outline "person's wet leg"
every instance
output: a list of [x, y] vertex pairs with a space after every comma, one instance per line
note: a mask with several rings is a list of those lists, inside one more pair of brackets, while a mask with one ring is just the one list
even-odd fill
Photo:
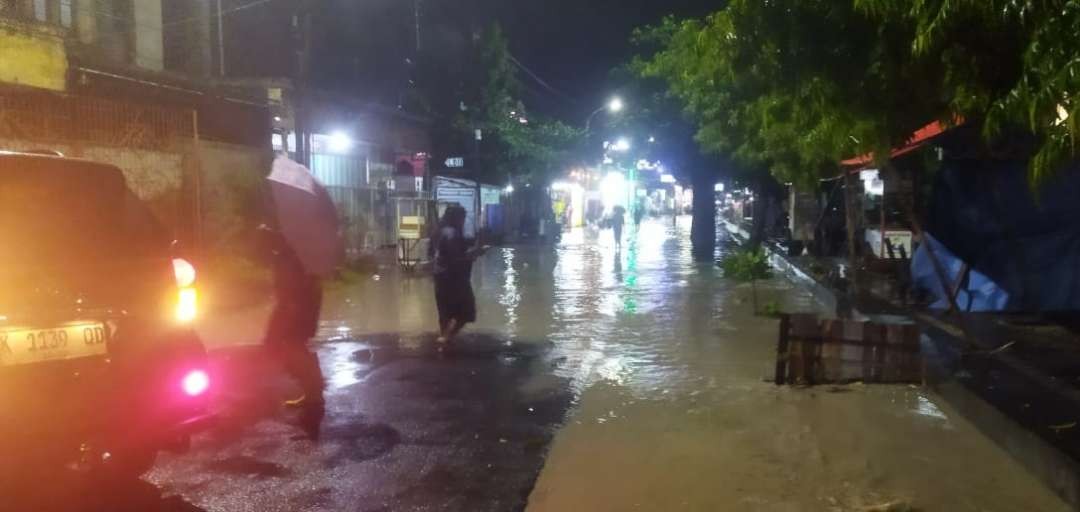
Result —
[[465, 326], [465, 322], [459, 321], [455, 319], [451, 321], [450, 329], [447, 338], [448, 341], [453, 341]]
[[451, 318], [447, 323], [442, 339], [443, 339], [443, 343], [447, 343], [451, 342], [463, 326], [457, 319]]
[[317, 354], [309, 350], [305, 342], [301, 341], [289, 341], [287, 347], [281, 347], [282, 364], [287, 374], [294, 378], [301, 388], [302, 395], [298, 398], [284, 402], [287, 406], [296, 407], [300, 409], [297, 425], [304, 431], [307, 437], [314, 440], [318, 438], [320, 426], [325, 413], [325, 400], [324, 396], [325, 380], [321, 370]]

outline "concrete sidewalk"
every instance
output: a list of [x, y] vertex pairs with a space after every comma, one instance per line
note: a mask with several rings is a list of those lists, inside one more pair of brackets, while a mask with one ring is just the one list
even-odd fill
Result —
[[[902, 316], [916, 321], [923, 330], [923, 350], [928, 362], [927, 384], [988, 436], [1024, 465], [1072, 506], [1080, 509], [1080, 338], [1074, 328], [1046, 316], [999, 314], [944, 314], [901, 303], [889, 293], [887, 286], [870, 286], [854, 298], [819, 277], [809, 267], [815, 260], [809, 257], [790, 258], [779, 248], [765, 244], [772, 265], [811, 292], [818, 301], [837, 311], [849, 308], [855, 317]], [[745, 242], [746, 234], [740, 227], [725, 222], [728, 232], [740, 243]], [[835, 262], [825, 261], [819, 265], [831, 266]]]

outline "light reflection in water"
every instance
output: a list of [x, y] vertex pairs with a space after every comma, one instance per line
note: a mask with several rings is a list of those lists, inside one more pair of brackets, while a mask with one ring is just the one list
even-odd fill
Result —
[[321, 364], [327, 379], [327, 384], [330, 391], [342, 389], [351, 386], [360, 382], [359, 374], [362, 369], [361, 364], [355, 360], [354, 354], [364, 346], [358, 343], [333, 343], [328, 345], [329, 349], [320, 350], [322, 357]]
[[917, 407], [915, 408], [915, 412], [920, 415], [944, 420], [948, 419], [944, 412], [939, 409], [931, 400], [924, 396], [917, 396]]
[[499, 298], [499, 303], [505, 308], [506, 322], [506, 326], [509, 333], [513, 336], [516, 332], [516, 327], [518, 319], [518, 306], [521, 300], [521, 296], [518, 287], [517, 272], [514, 267], [514, 248], [505, 248], [502, 250], [503, 260], [505, 266], [503, 287], [502, 292]]

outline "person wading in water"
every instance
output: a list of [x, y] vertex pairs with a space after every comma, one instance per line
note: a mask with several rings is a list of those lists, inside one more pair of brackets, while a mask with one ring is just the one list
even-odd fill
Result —
[[464, 234], [464, 225], [467, 213], [463, 207], [455, 204], [447, 207], [430, 246], [433, 260], [433, 269], [435, 296], [438, 311], [440, 331], [438, 343], [446, 344], [452, 341], [465, 325], [476, 321], [477, 312], [474, 293], [471, 284], [471, 270], [473, 261], [484, 251], [480, 248], [468, 249]]

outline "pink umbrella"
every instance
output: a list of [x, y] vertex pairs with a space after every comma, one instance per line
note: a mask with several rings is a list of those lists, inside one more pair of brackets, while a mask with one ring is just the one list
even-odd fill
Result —
[[294, 251], [306, 271], [311, 275], [330, 276], [342, 262], [344, 251], [337, 212], [327, 192], [306, 167], [283, 156], [277, 156], [273, 162], [272, 171], [268, 177], [280, 234]]

